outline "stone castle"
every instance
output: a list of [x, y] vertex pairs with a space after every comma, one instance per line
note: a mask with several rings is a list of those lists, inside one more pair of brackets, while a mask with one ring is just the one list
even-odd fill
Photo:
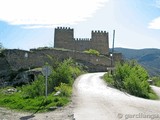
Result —
[[100, 52], [100, 54], [107, 55], [109, 54], [109, 36], [108, 32], [104, 31], [92, 31], [91, 34], [91, 38], [74, 38], [74, 29], [62, 27], [59, 27], [55, 29], [54, 42], [54, 47], [57, 48], [62, 48], [78, 51], [83, 51], [85, 50], [94, 49]]
[[[103, 72], [109, 70], [106, 68], [110, 67], [114, 67], [112, 66], [112, 61], [109, 50], [109, 37], [107, 32], [101, 31], [92, 31], [91, 35], [91, 39], [75, 39], [74, 36], [74, 30], [69, 28], [65, 28], [59, 27], [55, 29], [54, 46], [54, 48], [47, 48], [49, 47], [34, 49], [30, 49], [30, 51], [21, 50], [17, 49], [6, 49], [0, 52], [0, 81], [5, 80], [9, 80], [13, 78], [9, 75], [13, 75], [13, 73], [16, 73], [21, 70], [28, 70], [28, 68], [32, 68], [31, 69], [40, 67], [44, 66], [46, 62], [50, 64], [51, 65], [53, 64], [53, 60], [63, 61], [65, 59], [69, 58], [73, 58], [76, 62], [81, 64], [87, 67], [88, 72]], [[82, 52], [89, 49], [94, 49], [100, 52], [99, 56], [91, 54], [86, 53]], [[113, 64], [117, 61], [122, 60], [122, 55], [119, 53], [114, 53], [113, 56], [114, 61]], [[61, 49], [56, 49], [59, 48]]]

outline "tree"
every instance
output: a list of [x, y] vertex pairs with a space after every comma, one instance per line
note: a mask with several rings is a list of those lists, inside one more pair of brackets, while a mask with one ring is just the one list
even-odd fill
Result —
[[0, 50], [4, 49], [3, 45], [0, 41]]

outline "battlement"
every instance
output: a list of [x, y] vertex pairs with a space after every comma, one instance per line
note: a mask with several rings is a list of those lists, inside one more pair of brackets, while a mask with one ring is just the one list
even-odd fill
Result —
[[74, 30], [72, 28], [68, 27], [58, 27], [54, 29], [58, 30]]
[[90, 41], [92, 39], [88, 38], [76, 38], [73, 40], [78, 41]]
[[109, 32], [97, 30], [93, 31], [92, 29], [92, 34], [105, 34]]

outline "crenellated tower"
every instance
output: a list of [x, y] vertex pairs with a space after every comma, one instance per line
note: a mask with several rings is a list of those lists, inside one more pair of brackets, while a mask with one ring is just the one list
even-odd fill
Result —
[[92, 44], [91, 48], [97, 50], [102, 54], [109, 54], [109, 33], [105, 31], [92, 31], [91, 36], [91, 46]]
[[74, 30], [70, 28], [64, 27], [57, 27], [59, 28], [55, 28], [54, 39], [54, 47], [59, 48], [71, 49], [73, 45], [74, 39]]
[[91, 34], [91, 38], [74, 38], [74, 30], [70, 28], [60, 27], [59, 27], [55, 29], [54, 46], [56, 48], [63, 48], [72, 50], [81, 51], [87, 50], [90, 49], [94, 49], [100, 52], [100, 54], [108, 55], [109, 53], [109, 36], [107, 32], [105, 31], [92, 31]]

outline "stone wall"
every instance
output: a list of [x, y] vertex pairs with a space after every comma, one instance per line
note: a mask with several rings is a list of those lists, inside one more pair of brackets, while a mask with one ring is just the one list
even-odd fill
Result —
[[[47, 60], [49, 60], [46, 55], [40, 54], [32, 51], [16, 50], [18, 49], [11, 50], [7, 49], [9, 50], [5, 50], [4, 49], [3, 54], [5, 57], [5, 58], [9, 64], [11, 69], [14, 71], [16, 71], [20, 69], [27, 69], [31, 68], [38, 67], [45, 64], [45, 62], [50, 62]], [[27, 53], [27, 57], [26, 55]]]
[[0, 54], [0, 75], [3, 75], [0, 77], [4, 77], [11, 72], [10, 66], [5, 57], [3, 54]]
[[35, 49], [33, 50], [32, 48], [32, 50], [34, 53], [46, 56], [46, 61], [47, 59], [47, 57], [54, 58], [54, 59], [63, 60], [68, 58], [72, 58], [77, 61], [83, 64], [88, 67], [89, 71], [93, 72], [94, 71], [105, 71], [107, 70], [107, 66], [110, 66], [111, 64], [111, 59], [105, 56], [100, 56], [92, 55], [80, 52], [68, 50], [64, 51], [66, 50], [61, 51], [63, 50], [47, 49], [39, 50]]
[[5, 50], [2, 52], [3, 56], [4, 57], [0, 57], [0, 73], [3, 71], [8, 70], [17, 71], [21, 69], [26, 69], [38, 67], [42, 67], [47, 62], [52, 65], [53, 63], [53, 59], [55, 59], [61, 61], [68, 58], [72, 58], [76, 60], [78, 62], [83, 64], [89, 68], [87, 69], [91, 72], [100, 71], [107, 71], [107, 66], [110, 66], [111, 64], [111, 59], [105, 56], [100, 56], [92, 55], [85, 53], [73, 51], [64, 50], [48, 49], [33, 49], [30, 51], [19, 50], [15, 49], [13, 50], [7, 49], [9, 50]]

